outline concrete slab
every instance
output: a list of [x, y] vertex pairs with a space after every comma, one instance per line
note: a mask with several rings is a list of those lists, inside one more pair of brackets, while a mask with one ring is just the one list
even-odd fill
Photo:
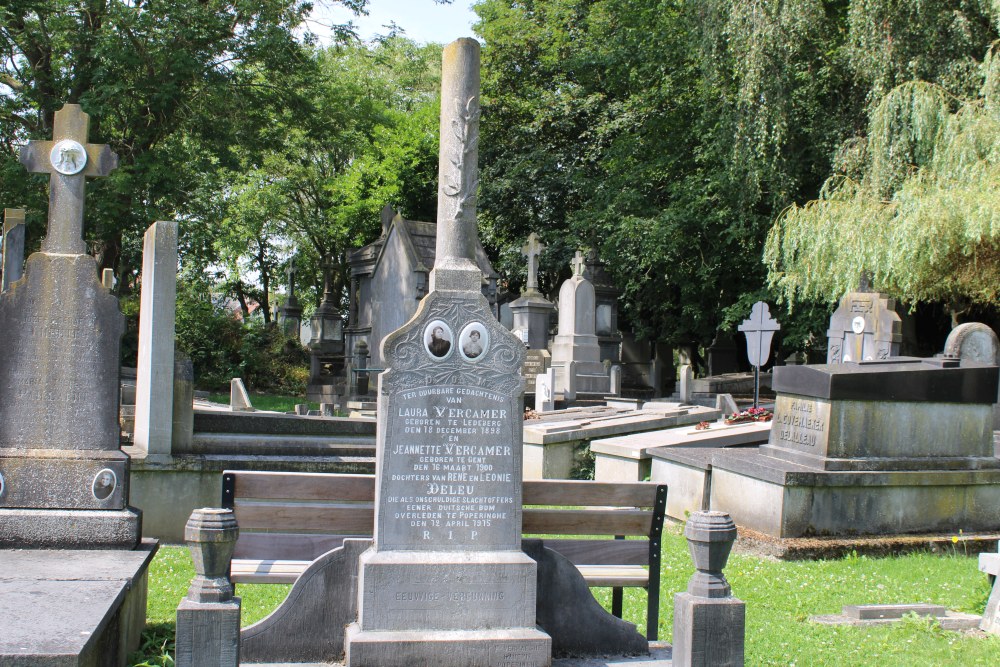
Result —
[[770, 432], [771, 422], [758, 422], [730, 425], [720, 422], [711, 422], [708, 429], [697, 430], [690, 425], [600, 439], [591, 441], [590, 448], [595, 457], [595, 479], [599, 481], [641, 481], [651, 476], [652, 461], [663, 448], [705, 448], [750, 445], [767, 442]]
[[43, 664], [47, 667], [124, 664], [127, 654], [137, 648], [145, 619], [147, 568], [157, 548], [156, 542], [146, 541], [136, 550], [0, 550], [0, 607], [5, 611], [0, 617], [0, 664]]

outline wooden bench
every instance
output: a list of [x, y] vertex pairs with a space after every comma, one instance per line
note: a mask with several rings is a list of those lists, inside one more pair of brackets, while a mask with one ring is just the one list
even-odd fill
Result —
[[[582, 481], [539, 480], [523, 482], [522, 532], [526, 535], [545, 536], [544, 544], [573, 562], [590, 587], [612, 587], [612, 613], [621, 618], [623, 587], [641, 587], [647, 590], [647, 640], [657, 638], [662, 534], [668, 487], [649, 482], [609, 483]], [[230, 571], [234, 583], [293, 583], [312, 561], [351, 537], [371, 538], [374, 527], [375, 477], [368, 475], [235, 471], [223, 473], [222, 507], [234, 509], [240, 530]]]

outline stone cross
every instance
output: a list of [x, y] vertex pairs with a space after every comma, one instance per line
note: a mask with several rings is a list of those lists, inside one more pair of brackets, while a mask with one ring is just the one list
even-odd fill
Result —
[[571, 262], [571, 266], [574, 277], [582, 277], [585, 269], [585, 260], [582, 252], [577, 250]]
[[538, 291], [537, 273], [538, 271], [538, 261], [541, 253], [545, 250], [546, 246], [540, 242], [538, 235], [534, 232], [529, 235], [526, 243], [521, 250], [522, 254], [527, 258], [527, 279], [525, 293], [533, 293]]
[[118, 158], [107, 145], [86, 144], [90, 118], [77, 104], [66, 104], [55, 115], [52, 141], [30, 141], [20, 150], [20, 161], [29, 172], [50, 174], [50, 196], [47, 234], [42, 246], [42, 252], [61, 254], [84, 254], [87, 248], [83, 240], [83, 219], [85, 184], [86, 177], [105, 177], [118, 166]]
[[321, 266], [323, 270], [324, 294], [323, 299], [324, 301], [328, 299], [330, 295], [332, 286], [331, 273], [335, 265], [332, 254], [325, 254], [321, 262]]

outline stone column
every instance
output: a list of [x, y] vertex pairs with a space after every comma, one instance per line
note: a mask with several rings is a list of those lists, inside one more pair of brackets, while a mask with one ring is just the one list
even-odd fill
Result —
[[687, 592], [675, 594], [673, 637], [673, 666], [678, 667], [707, 667], [723, 665], [744, 665], [745, 603], [732, 596], [730, 586], [722, 573], [737, 535], [737, 528], [727, 513], [715, 511], [701, 511], [692, 513], [684, 529], [696, 571], [689, 581]]
[[173, 221], [159, 221], [150, 226], [144, 236], [143, 264], [141, 292], [134, 442], [136, 446], [151, 455], [170, 455], [172, 442], [175, 314], [176, 301], [177, 245], [178, 224]]
[[235, 596], [228, 572], [239, 531], [233, 511], [226, 509], [204, 508], [194, 510], [185, 527], [185, 539], [191, 552], [196, 574], [187, 594], [178, 607], [176, 621], [175, 663], [177, 667], [239, 667], [241, 600]]

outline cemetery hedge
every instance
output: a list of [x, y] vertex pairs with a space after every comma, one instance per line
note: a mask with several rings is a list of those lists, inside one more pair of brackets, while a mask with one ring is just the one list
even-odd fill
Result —
[[[953, 610], [982, 614], [989, 592], [986, 576], [978, 571], [976, 557], [964, 554], [960, 538], [951, 553], [916, 553], [895, 557], [852, 556], [834, 560], [785, 562], [734, 553], [725, 572], [735, 595], [747, 603], [746, 665], [842, 665], [884, 667], [923, 665], [1000, 665], [1000, 638], [976, 631], [960, 632], [944, 631], [932, 623], [912, 618], [893, 626], [859, 628], [817, 625], [807, 619], [812, 615], [839, 613], [844, 604], [919, 602], [941, 604]], [[162, 665], [160, 646], [172, 639], [175, 610], [194, 574], [186, 548], [163, 546], [150, 569], [147, 647], [140, 664]], [[680, 527], [674, 526], [665, 530], [661, 591], [660, 638], [669, 641], [672, 627], [672, 595], [684, 589], [694, 569]], [[238, 592], [243, 602], [243, 625], [247, 625], [267, 615], [286, 595], [290, 587], [277, 585], [240, 585]], [[644, 628], [645, 606], [644, 591], [625, 589], [625, 618]], [[596, 597], [610, 609], [610, 589], [595, 589]]]

